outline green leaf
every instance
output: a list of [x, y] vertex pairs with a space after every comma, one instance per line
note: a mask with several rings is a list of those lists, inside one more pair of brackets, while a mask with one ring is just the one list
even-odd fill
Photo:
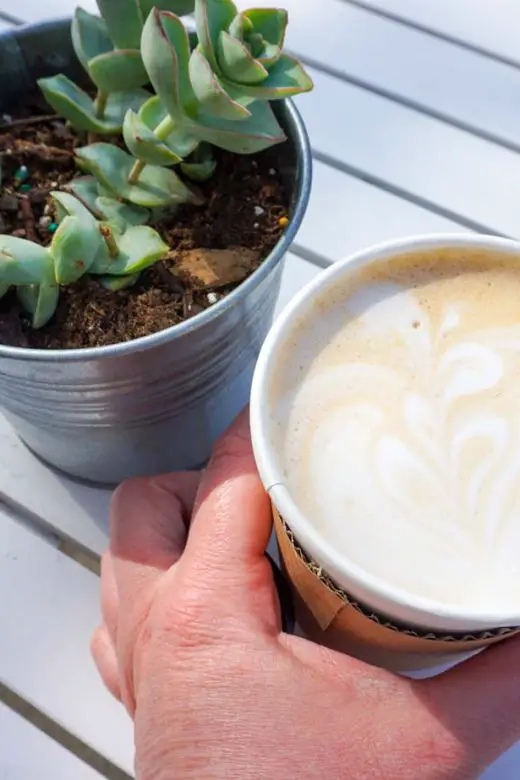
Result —
[[275, 100], [284, 99], [313, 89], [313, 82], [297, 59], [287, 54], [282, 54], [269, 72], [268, 77], [260, 85], [250, 85], [234, 82], [232, 86], [236, 91], [230, 90], [231, 94], [244, 94], [254, 99], [265, 100]]
[[218, 39], [217, 50], [218, 62], [222, 73], [225, 79], [241, 85], [259, 84], [267, 78], [268, 72], [261, 62], [255, 60], [245, 43], [236, 38], [232, 37], [228, 32], [222, 31]]
[[[102, 218], [102, 214], [97, 210], [96, 202], [99, 194], [96, 179], [92, 176], [81, 176], [74, 179], [67, 183], [67, 190], [70, 190], [75, 198], [81, 202], [93, 215], [99, 219]], [[58, 210], [58, 222], [67, 214], [66, 210], [62, 208]]]
[[110, 266], [110, 275], [126, 275], [139, 272], [153, 264], [163, 257], [170, 249], [155, 230], [148, 226], [135, 226], [129, 228], [123, 235], [115, 237], [121, 254]]
[[[62, 221], [53, 237], [50, 249], [54, 262], [55, 275], [57, 283], [63, 285], [71, 284], [76, 281], [89, 271], [99, 251], [101, 239], [96, 222], [90, 213], [85, 209], [90, 218], [91, 222], [84, 216], [68, 216]], [[81, 210], [85, 208], [81, 204]]]
[[185, 113], [192, 114], [196, 108], [196, 98], [191, 85], [189, 74], [190, 45], [188, 35], [182, 22], [178, 18], [167, 13], [154, 10], [149, 16], [144, 26], [141, 44], [141, 54], [152, 85], [171, 117], [181, 124]]
[[174, 203], [190, 202], [195, 203], [200, 202], [200, 198], [186, 186], [174, 172], [162, 167], [146, 165], [143, 170], [137, 183], [133, 185], [127, 181], [135, 161], [129, 154], [111, 144], [97, 143], [76, 150], [80, 166], [93, 174], [102, 185], [110, 190], [116, 197], [120, 197], [137, 205], [148, 207], [167, 205]]
[[98, 89], [104, 92], [124, 91], [133, 89], [146, 85], [149, 79], [141, 58], [140, 50], [128, 50], [118, 49], [98, 56], [92, 59], [89, 64], [91, 77]]
[[129, 205], [112, 198], [101, 196], [96, 199], [96, 208], [101, 214], [103, 219], [116, 227], [120, 232], [124, 232], [128, 227], [145, 224], [150, 218], [150, 213], [148, 209]]
[[113, 45], [108, 33], [106, 26], [102, 19], [85, 11], [83, 8], [77, 8], [74, 15], [71, 27], [71, 35], [75, 53], [86, 71], [90, 74], [89, 61], [94, 58], [113, 49]]
[[6, 235], [0, 235], [0, 283], [12, 285], [39, 284], [46, 282], [54, 281], [53, 261], [50, 252], [39, 244], [23, 239]]
[[164, 256], [169, 249], [156, 231], [147, 226], [131, 226], [123, 233], [111, 228], [111, 234], [117, 245], [118, 253], [114, 258], [107, 252], [102, 255], [99, 255], [91, 269], [91, 273], [97, 275], [123, 276], [140, 272]]
[[214, 73], [208, 61], [200, 50], [195, 49], [190, 58], [189, 68], [192, 86], [203, 111], [223, 119], [243, 119], [251, 115], [248, 109], [230, 97]]
[[200, 115], [194, 128], [194, 133], [202, 140], [226, 150], [239, 154], [254, 154], [286, 140], [286, 136], [277, 121], [272, 110], [267, 102], [255, 102], [250, 105], [251, 117], [247, 119], [233, 122], [225, 121], [206, 115]]
[[105, 22], [112, 40], [117, 48], [126, 49], [139, 49], [143, 20], [139, 4], [139, 0], [96, 0], [100, 12]]
[[213, 175], [217, 166], [216, 160], [208, 160], [203, 162], [185, 162], [180, 165], [181, 169], [184, 175], [195, 182], [204, 182], [209, 180]]
[[185, 176], [196, 182], [204, 182], [210, 179], [213, 175], [217, 167], [217, 163], [213, 156], [211, 146], [201, 143], [190, 159], [181, 163], [181, 170]]
[[[56, 205], [58, 220], [60, 223], [68, 216], [74, 216], [83, 220], [85, 224], [96, 227], [96, 219], [92, 210], [89, 205], [75, 195], [64, 191], [52, 191], [50, 194]], [[84, 178], [91, 178], [89, 177], [81, 177]], [[90, 181], [88, 187], [90, 188]], [[86, 184], [84, 188], [86, 191]]]
[[[182, 158], [186, 157], [197, 147], [199, 140], [190, 133], [190, 127], [189, 123], [184, 123], [176, 127], [168, 136], [165, 141], [169, 149]], [[158, 96], [154, 96], [143, 104], [138, 113], [139, 119], [151, 130], [155, 130], [168, 115], [169, 115]]]
[[128, 110], [123, 125], [123, 136], [126, 146], [134, 157], [148, 164], [170, 166], [179, 163], [182, 158], [169, 148], [167, 143], [160, 140], [134, 112]]
[[114, 292], [130, 288], [135, 285], [141, 275], [137, 272], [136, 274], [125, 276], [114, 276], [106, 275], [97, 277], [97, 281], [105, 288]]
[[32, 325], [33, 329], [39, 329], [49, 322], [56, 310], [59, 298], [59, 285], [51, 284], [49, 285], [35, 285], [19, 286], [17, 289], [17, 295], [23, 308], [32, 315]]
[[121, 131], [123, 119], [128, 107], [137, 110], [143, 102], [149, 98], [149, 93], [144, 90], [134, 90], [126, 92], [115, 92], [109, 95], [104, 117], [100, 119], [95, 116], [94, 102], [89, 95], [78, 87], [64, 75], [60, 74], [53, 77], [37, 80], [48, 103], [61, 115], [70, 121], [76, 129], [103, 134], [115, 134]]
[[167, 11], [176, 15], [177, 16], [182, 16], [190, 14], [193, 12], [195, 3], [194, 0], [155, 0], [139, 0], [143, 18], [144, 21], [155, 6], [161, 11]]
[[219, 37], [222, 30], [227, 30], [238, 13], [236, 6], [231, 0], [195, 0], [195, 16], [199, 45], [204, 55], [210, 64], [214, 72], [218, 74], [220, 69], [217, 54], [217, 49]]
[[267, 43], [282, 49], [284, 44], [286, 31], [288, 23], [288, 12], [284, 9], [262, 8], [250, 9], [244, 12], [247, 19], [252, 23], [254, 31], [262, 36]]

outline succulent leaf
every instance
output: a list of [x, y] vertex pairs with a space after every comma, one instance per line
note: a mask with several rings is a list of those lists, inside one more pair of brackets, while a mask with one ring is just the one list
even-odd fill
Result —
[[212, 0], [195, 0], [195, 16], [200, 48], [216, 74], [219, 74], [219, 67], [217, 53], [219, 35], [222, 30], [227, 30], [238, 13], [235, 4], [229, 0], [220, 0], [216, 2]]
[[[98, 219], [102, 218], [102, 214], [98, 211], [96, 203], [99, 194], [96, 179], [92, 176], [83, 176], [72, 179], [67, 185], [67, 190], [70, 190], [75, 198], [81, 203]], [[54, 198], [57, 205], [57, 217], [59, 223], [68, 213], [64, 208], [59, 205], [59, 198]]]
[[115, 237], [121, 254], [115, 259], [110, 268], [110, 275], [125, 275], [138, 273], [156, 262], [168, 252], [169, 248], [154, 229], [148, 226], [134, 226], [128, 228], [121, 236]]
[[90, 60], [99, 55], [110, 51], [114, 48], [104, 21], [100, 17], [91, 14], [81, 8], [77, 8], [74, 15], [71, 27], [71, 35], [75, 53], [86, 71], [90, 74], [89, 64]]
[[105, 288], [111, 291], [116, 292], [129, 288], [135, 285], [140, 276], [140, 273], [136, 273], [128, 276], [114, 276], [106, 275], [97, 277], [99, 283]]
[[170, 166], [179, 163], [182, 158], [169, 148], [167, 142], [161, 141], [147, 125], [132, 111], [127, 111], [123, 125], [123, 137], [126, 145], [130, 152], [138, 159], [148, 164]]
[[236, 38], [232, 37], [229, 33], [224, 30], [220, 33], [217, 45], [217, 50], [218, 62], [224, 77], [231, 82], [248, 85], [251, 84], [255, 85], [260, 83], [267, 78], [268, 72], [261, 62], [255, 59], [253, 55], [245, 43]]
[[213, 175], [216, 169], [217, 164], [214, 159], [207, 159], [209, 160], [198, 162], [185, 162], [181, 164], [181, 169], [184, 175], [193, 181], [202, 183], [209, 180]]
[[139, 0], [96, 0], [101, 15], [105, 22], [112, 40], [117, 48], [126, 49], [139, 49], [140, 38], [143, 22], [143, 18], [140, 7]]
[[53, 77], [40, 79], [38, 83], [48, 103], [61, 115], [70, 121], [76, 129], [101, 134], [115, 134], [121, 132], [124, 115], [129, 108], [137, 110], [149, 97], [149, 93], [140, 89], [123, 92], [115, 92], [109, 95], [103, 119], [96, 117], [94, 101], [88, 95], [64, 75], [60, 74]]
[[120, 232], [123, 232], [130, 226], [144, 225], [150, 218], [150, 213], [148, 209], [129, 205], [112, 198], [101, 196], [96, 199], [96, 209], [102, 216], [103, 220], [115, 225]]
[[92, 80], [100, 90], [109, 93], [120, 91], [132, 90], [147, 84], [149, 79], [143, 64], [139, 50], [131, 50], [118, 49], [101, 54], [89, 61], [89, 70]]
[[115, 195], [140, 206], [152, 207], [184, 202], [200, 202], [198, 196], [189, 189], [173, 171], [157, 166], [146, 165], [140, 175], [139, 181], [135, 184], [130, 183], [128, 179], [135, 163], [135, 159], [114, 145], [102, 143], [98, 143], [75, 150], [80, 167], [94, 175], [100, 183]]
[[6, 235], [0, 235], [0, 282], [4, 284], [15, 285], [38, 284], [54, 282], [54, 273], [52, 257], [48, 249], [28, 240]]
[[[190, 125], [186, 122], [181, 124], [177, 124], [164, 141], [170, 150], [176, 153], [179, 157], [184, 158], [190, 154], [199, 144], [199, 140], [192, 134], [190, 134]], [[139, 119], [151, 130], [155, 130], [169, 115], [158, 96], [153, 96], [141, 106], [138, 113]]]
[[251, 114], [249, 110], [231, 97], [226, 91], [213, 71], [209, 62], [200, 50], [196, 49], [192, 53], [189, 64], [190, 77], [193, 89], [203, 111], [221, 118], [231, 120], [248, 118]]
[[66, 285], [75, 282], [89, 271], [99, 250], [101, 241], [95, 220], [88, 211], [90, 221], [83, 217], [73, 216], [68, 216], [62, 221], [53, 237], [50, 250], [54, 261], [55, 278], [58, 284]]
[[188, 35], [181, 20], [170, 14], [153, 9], [144, 26], [141, 43], [141, 50], [143, 61], [154, 89], [172, 118], [180, 123], [186, 114], [191, 115], [196, 109], [196, 97], [191, 84], [189, 74], [190, 44]]
[[17, 287], [17, 295], [23, 308], [32, 316], [32, 325], [33, 329], [39, 329], [49, 322], [56, 310], [59, 298], [59, 287], [55, 284], [47, 284], [43, 285], [26, 285]]
[[259, 34], [267, 44], [274, 46], [281, 50], [284, 44], [287, 25], [288, 25], [288, 13], [285, 9], [263, 8], [246, 10], [244, 14], [251, 23], [255, 33]]
[[251, 154], [259, 152], [276, 144], [285, 141], [286, 137], [275, 116], [269, 104], [257, 101], [250, 105], [251, 117], [240, 121], [227, 121], [206, 115], [199, 115], [197, 123], [193, 125], [193, 132], [202, 140], [213, 144], [223, 149], [239, 154]]
[[129, 226], [123, 234], [112, 226], [104, 225], [103, 232], [109, 231], [117, 247], [117, 253], [112, 257], [108, 251], [99, 255], [91, 268], [91, 273], [95, 275], [124, 276], [137, 273], [152, 265], [165, 255], [169, 248], [154, 229], [148, 226]]
[[[313, 82], [297, 59], [285, 53], [279, 57], [270, 70], [265, 80], [257, 84], [251, 84], [247, 86], [247, 94], [252, 98], [271, 101], [283, 99], [312, 90]], [[244, 89], [241, 84], [240, 91]]]
[[146, 20], [149, 14], [155, 6], [161, 10], [170, 12], [180, 17], [189, 14], [193, 12], [195, 3], [194, 0], [154, 0], [140, 0], [140, 5], [142, 13], [143, 19]]

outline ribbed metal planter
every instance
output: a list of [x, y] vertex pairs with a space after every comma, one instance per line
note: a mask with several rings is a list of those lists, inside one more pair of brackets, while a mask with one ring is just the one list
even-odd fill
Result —
[[[26, 444], [45, 461], [75, 477], [111, 485], [131, 476], [200, 467], [208, 458], [212, 444], [247, 403], [254, 366], [261, 345], [270, 326], [279, 289], [284, 255], [292, 242], [306, 210], [311, 184], [311, 159], [307, 135], [298, 113], [290, 101], [274, 105], [277, 115], [288, 137], [286, 174], [292, 192], [291, 223], [285, 235], [259, 269], [227, 298], [189, 321], [154, 335], [126, 343], [94, 349], [57, 351], [23, 349], [0, 346], [0, 406]], [[65, 19], [8, 31], [0, 36], [0, 110], [8, 111], [13, 102], [34, 90], [37, 77], [63, 72], [75, 79], [81, 74], [70, 41], [70, 20]]]

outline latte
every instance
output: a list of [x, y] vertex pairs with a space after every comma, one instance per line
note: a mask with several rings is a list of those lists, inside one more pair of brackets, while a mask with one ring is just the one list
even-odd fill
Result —
[[409, 594], [462, 609], [492, 610], [499, 603], [504, 611], [520, 612], [520, 260], [470, 246], [417, 252], [361, 267], [344, 280], [325, 288], [284, 338], [283, 355], [270, 379], [272, 449], [278, 453], [279, 471], [294, 503], [324, 539], [354, 565]]

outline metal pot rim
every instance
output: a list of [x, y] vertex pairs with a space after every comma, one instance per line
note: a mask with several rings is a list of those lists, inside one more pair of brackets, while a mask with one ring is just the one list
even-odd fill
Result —
[[[300, 168], [294, 210], [287, 230], [260, 267], [256, 270], [232, 292], [220, 301], [191, 319], [161, 331], [129, 341], [106, 346], [58, 350], [54, 349], [50, 350], [15, 347], [0, 344], [0, 358], [49, 363], [78, 362], [96, 359], [111, 358], [145, 350], [149, 347], [172, 341], [205, 326], [231, 308], [261, 282], [288, 251], [297, 233], [306, 210], [310, 194], [312, 176], [310, 143], [305, 125], [297, 108], [291, 98], [280, 101], [284, 106], [293, 125], [294, 142], [290, 137], [285, 143], [294, 143]], [[47, 25], [63, 22], [62, 18], [47, 21]], [[26, 25], [26, 27], [37, 27], [42, 25]]]

